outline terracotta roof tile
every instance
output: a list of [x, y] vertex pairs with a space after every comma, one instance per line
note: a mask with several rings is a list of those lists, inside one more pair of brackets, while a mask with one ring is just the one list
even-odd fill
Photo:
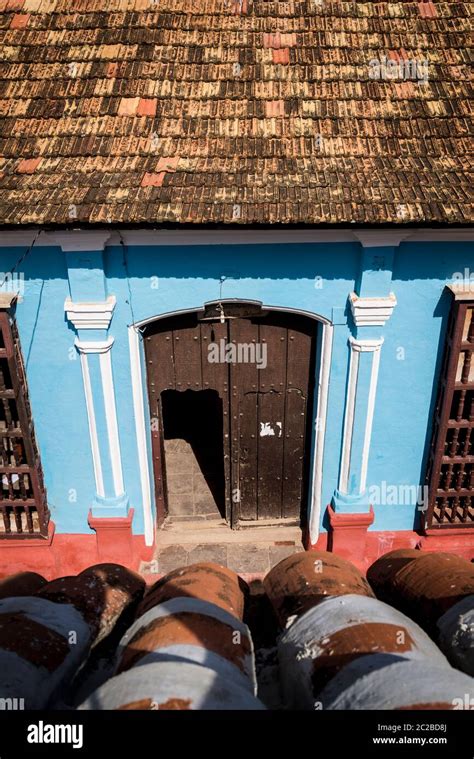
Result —
[[148, 98], [140, 98], [139, 103], [137, 109], [137, 115], [148, 116], [155, 116], [156, 114], [157, 103], [156, 99]]
[[15, 14], [12, 19], [10, 25], [10, 29], [21, 29], [25, 28], [28, 24], [30, 18], [30, 14]]
[[17, 168], [17, 172], [21, 174], [31, 174], [37, 169], [43, 159], [39, 157], [38, 158], [28, 159], [24, 159], [20, 161]]
[[80, 222], [123, 222], [342, 223], [472, 222], [472, 113], [469, 62], [469, 5], [462, 2], [294, 2], [277, 3], [272, 0], [209, 0], [204, 6], [192, 0], [109, 0], [105, 8], [100, 0], [0, 0], [0, 209], [0, 224], [69, 223], [68, 208], [74, 202]]
[[144, 187], [154, 186], [155, 187], [161, 187], [165, 176], [166, 172], [163, 171], [159, 173], [146, 172], [143, 177], [141, 182], [141, 186]]
[[272, 52], [272, 57], [273, 63], [278, 64], [276, 63], [285, 64], [289, 64], [290, 60], [289, 52], [289, 48], [283, 48], [279, 49], [274, 49]]

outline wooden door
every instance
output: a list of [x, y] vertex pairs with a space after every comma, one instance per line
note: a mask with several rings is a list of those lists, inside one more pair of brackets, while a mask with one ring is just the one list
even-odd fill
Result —
[[232, 487], [234, 495], [232, 522], [234, 527], [283, 520], [299, 523], [306, 499], [309, 468], [310, 432], [314, 386], [316, 329], [313, 321], [288, 313], [268, 312], [264, 317], [229, 321], [229, 338], [237, 347], [251, 343], [260, 346], [259, 362], [236, 362], [230, 364], [231, 403], [232, 407], [231, 423]]
[[[225, 485], [225, 512], [227, 522], [235, 528], [256, 524], [286, 522], [299, 524], [307, 499], [315, 370], [316, 324], [312, 319], [287, 312], [257, 310], [254, 315], [236, 315], [235, 304], [224, 303], [224, 311], [189, 314], [155, 322], [145, 329], [145, 344], [151, 417], [161, 421], [160, 405], [162, 391], [170, 389], [180, 391], [216, 390], [223, 402], [223, 446]], [[163, 515], [166, 508], [161, 499], [166, 466], [159, 440], [164, 434], [162, 429], [152, 437], [158, 509]], [[210, 362], [209, 345], [234, 346], [226, 360]]]

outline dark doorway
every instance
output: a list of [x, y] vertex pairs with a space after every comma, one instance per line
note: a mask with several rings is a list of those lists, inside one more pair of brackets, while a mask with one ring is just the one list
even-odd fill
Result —
[[223, 433], [223, 414], [222, 401], [217, 392], [212, 390], [186, 391], [165, 390], [161, 394], [168, 515], [176, 519], [205, 518], [225, 518], [225, 491]]
[[[223, 516], [229, 526], [235, 528], [280, 524], [304, 526], [309, 493], [310, 458], [315, 381], [316, 347], [320, 333], [318, 324], [307, 316], [292, 312], [264, 309], [259, 305], [224, 301], [201, 311], [172, 316], [148, 324], [144, 332], [151, 419], [160, 420], [152, 435], [157, 507], [160, 524], [167, 514], [185, 519], [203, 515]], [[191, 469], [202, 489], [201, 493], [195, 491]]]

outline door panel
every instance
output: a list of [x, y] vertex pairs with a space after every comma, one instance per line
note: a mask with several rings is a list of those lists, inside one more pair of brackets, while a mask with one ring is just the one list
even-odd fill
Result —
[[[228, 363], [230, 376], [231, 444], [231, 458], [232, 488], [235, 500], [232, 505], [232, 526], [236, 527], [240, 520], [254, 520], [258, 519], [257, 508], [257, 439], [258, 411], [255, 399], [258, 391], [259, 371], [255, 363], [245, 362]], [[259, 338], [258, 325], [251, 319], [228, 320], [228, 340], [238, 346], [255, 346]]]
[[284, 393], [273, 390], [258, 393], [258, 510], [258, 519], [280, 518], [282, 507], [282, 480], [284, 415]]
[[258, 440], [257, 436], [258, 420], [257, 392], [249, 392], [240, 397], [239, 414], [240, 425], [238, 443], [233, 449], [234, 461], [234, 474], [236, 491], [239, 495], [239, 499], [233, 504], [234, 510], [234, 524], [240, 520], [255, 520], [259, 517], [257, 512], [258, 492]]
[[300, 512], [303, 490], [304, 463], [306, 408], [306, 399], [301, 390], [296, 388], [288, 388], [286, 395], [285, 432], [285, 439], [283, 467], [282, 508], [282, 518], [298, 517]]

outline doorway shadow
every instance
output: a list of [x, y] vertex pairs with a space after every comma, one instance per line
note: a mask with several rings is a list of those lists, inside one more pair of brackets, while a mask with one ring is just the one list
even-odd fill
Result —
[[170, 516], [192, 517], [213, 516], [225, 519], [225, 488], [223, 422], [223, 402], [216, 390], [185, 391], [165, 390], [161, 394], [163, 429], [165, 445], [165, 461], [168, 496], [168, 512]]

